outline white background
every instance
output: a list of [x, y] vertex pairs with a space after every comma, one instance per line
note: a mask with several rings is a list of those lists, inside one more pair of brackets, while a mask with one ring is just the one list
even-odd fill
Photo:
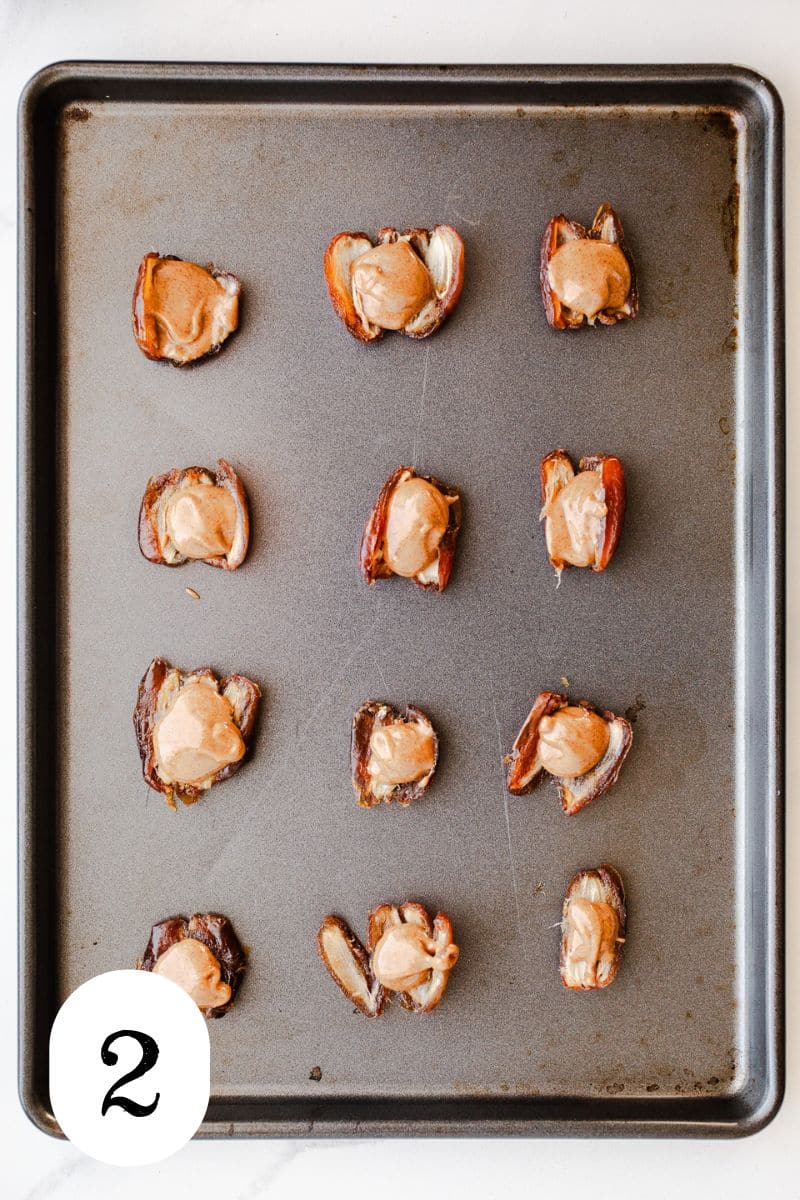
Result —
[[[0, 561], [8, 565], [0, 603], [0, 761], [7, 766], [5, 799], [0, 804], [0, 902], [5, 935], [0, 966], [0, 1173], [3, 1195], [11, 1199], [129, 1197], [246, 1200], [323, 1196], [328, 1200], [370, 1194], [407, 1200], [417, 1189], [443, 1197], [554, 1197], [584, 1189], [587, 1196], [608, 1191], [618, 1200], [684, 1197], [800, 1197], [800, 1047], [798, 1043], [800, 822], [792, 810], [800, 761], [796, 703], [798, 590], [789, 585], [788, 624], [788, 1086], [783, 1108], [768, 1129], [750, 1139], [732, 1142], [416, 1141], [194, 1143], [160, 1166], [120, 1169], [95, 1164], [74, 1148], [39, 1134], [21, 1113], [16, 1094], [13, 914], [15, 910], [14, 672], [14, 599], [10, 580], [13, 557], [15, 356], [15, 111], [18, 94], [29, 76], [50, 61], [72, 58], [367, 62], [733, 62], [753, 67], [773, 80], [784, 99], [787, 123], [788, 462], [800, 457], [793, 391], [800, 361], [792, 299], [800, 284], [800, 18], [800, 3], [794, 0], [453, 0], [315, 0], [0, 0], [0, 255], [2, 259], [0, 384]], [[797, 570], [797, 491], [789, 476], [789, 581]]]
[[[204, 1119], [210, 1093], [210, 1025], [186, 991], [170, 979], [154, 971], [126, 969], [97, 974], [76, 988], [62, 1004], [50, 1033], [50, 1094], [54, 1115], [68, 1138], [93, 1158], [106, 1163], [126, 1166], [155, 1163], [183, 1148]], [[151, 1109], [137, 1116], [130, 1114], [130, 1103]], [[151, 1059], [146, 1062], [142, 1034], [150, 1040]]]

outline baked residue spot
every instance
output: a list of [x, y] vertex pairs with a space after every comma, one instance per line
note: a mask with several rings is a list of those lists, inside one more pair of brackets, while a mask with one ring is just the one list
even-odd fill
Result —
[[322, 1077], [322, 1072], [320, 1066], [314, 1066], [311, 1070], [309, 1074], [309, 1080], [314, 1081], [320, 1081]]
[[66, 119], [77, 122], [85, 122], [89, 120], [92, 114], [90, 110], [80, 105], [74, 105], [66, 110], [65, 115]]
[[639, 713], [646, 708], [646, 703], [643, 697], [637, 694], [634, 703], [626, 709], [624, 715], [626, 720], [631, 724], [635, 724], [638, 718]]
[[738, 236], [740, 191], [738, 183], [734, 181], [727, 195], [720, 204], [720, 212], [721, 228], [723, 245], [731, 274], [735, 276], [738, 268]]

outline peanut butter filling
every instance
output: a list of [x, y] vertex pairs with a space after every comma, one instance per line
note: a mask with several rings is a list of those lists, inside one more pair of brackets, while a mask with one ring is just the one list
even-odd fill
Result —
[[435, 768], [435, 745], [434, 734], [430, 727], [420, 722], [409, 722], [397, 721], [387, 725], [377, 725], [372, 731], [369, 744], [367, 771], [371, 779], [373, 789], [390, 788], [422, 778]]
[[350, 269], [355, 301], [367, 322], [386, 330], [399, 330], [405, 327], [434, 296], [433, 282], [426, 266], [406, 240], [379, 244], [357, 258]]
[[614, 960], [619, 929], [618, 915], [612, 906], [603, 901], [593, 901], [583, 897], [575, 896], [569, 901], [566, 918], [566, 958], [570, 968], [579, 977], [583, 986], [597, 986], [599, 974], [605, 976]]
[[631, 272], [627, 259], [618, 245], [595, 238], [579, 238], [563, 242], [551, 257], [548, 267], [548, 276], [551, 289], [565, 308], [592, 321], [603, 310], [617, 310], [623, 307], [629, 295], [631, 284]]
[[191, 559], [202, 559], [229, 554], [234, 541], [238, 514], [234, 498], [226, 488], [212, 485], [197, 484], [176, 490], [167, 502], [165, 520], [167, 534], [179, 552], [185, 557]]
[[160, 259], [153, 265], [145, 300], [146, 308], [155, 321], [157, 336], [156, 348], [159, 355], [183, 364], [201, 357], [220, 344], [236, 329], [238, 321], [238, 294], [231, 294], [223, 281], [212, 276], [208, 270], [194, 263], [171, 259]]
[[216, 957], [204, 943], [193, 937], [187, 937], [173, 944], [158, 959], [153, 968], [153, 973], [161, 975], [180, 986], [201, 1009], [213, 1009], [227, 1004], [231, 997], [231, 987], [222, 981], [220, 964]]
[[588, 470], [576, 474], [566, 486], [559, 490], [546, 506], [544, 512], [547, 549], [551, 559], [580, 567], [593, 565], [603, 546], [607, 508], [600, 471]]
[[201, 786], [212, 779], [219, 770], [240, 760], [245, 752], [245, 743], [234, 721], [231, 705], [218, 691], [214, 682], [202, 678], [189, 681], [179, 692], [166, 713], [156, 725], [153, 734], [157, 768], [160, 777], [166, 784]]
[[389, 499], [384, 539], [384, 557], [388, 566], [397, 575], [409, 578], [419, 575], [436, 560], [440, 544], [449, 523], [449, 499], [427, 480], [415, 476], [404, 480], [396, 486]]
[[587, 773], [602, 759], [609, 745], [610, 733], [608, 722], [596, 713], [579, 706], [567, 706], [550, 715], [542, 718], [539, 724], [538, 756], [543, 767], [552, 775], [567, 779], [577, 778]]
[[425, 982], [433, 968], [437, 965], [436, 944], [420, 927], [411, 923], [403, 923], [390, 926], [381, 937], [372, 955], [372, 969], [375, 977], [382, 986], [393, 991], [407, 991]]

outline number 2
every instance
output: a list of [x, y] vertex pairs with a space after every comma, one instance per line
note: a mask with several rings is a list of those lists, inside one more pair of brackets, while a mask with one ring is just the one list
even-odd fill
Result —
[[127, 1083], [141, 1077], [153, 1068], [159, 1056], [158, 1043], [150, 1036], [137, 1030], [121, 1029], [107, 1036], [101, 1048], [101, 1060], [107, 1066], [115, 1066], [119, 1056], [110, 1047], [115, 1040], [122, 1037], [129, 1037], [138, 1042], [141, 1048], [142, 1055], [138, 1064], [109, 1088], [102, 1102], [101, 1115], [105, 1116], [109, 1108], [118, 1106], [131, 1116], [140, 1117], [148, 1116], [154, 1112], [160, 1099], [160, 1092], [156, 1094], [151, 1104], [143, 1105], [125, 1096], [116, 1096], [115, 1092]]

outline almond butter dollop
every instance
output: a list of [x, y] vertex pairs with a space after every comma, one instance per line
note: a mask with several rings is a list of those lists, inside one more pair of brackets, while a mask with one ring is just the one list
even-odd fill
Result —
[[567, 779], [574, 779], [587, 773], [602, 759], [609, 745], [610, 735], [608, 722], [596, 713], [579, 706], [565, 706], [551, 715], [543, 717], [539, 724], [538, 755], [543, 767], [552, 775]]
[[434, 295], [433, 283], [428, 269], [407, 241], [399, 241], [379, 244], [357, 258], [351, 266], [351, 278], [356, 300], [368, 322], [386, 330], [400, 330], [414, 318]]
[[595, 238], [580, 238], [563, 242], [553, 255], [548, 266], [548, 275], [551, 289], [565, 307], [592, 320], [604, 309], [616, 310], [623, 306], [630, 292], [631, 274], [627, 259], [618, 245]]
[[588, 470], [576, 474], [565, 487], [558, 491], [545, 508], [547, 549], [550, 557], [578, 567], [592, 566], [603, 545], [607, 507], [600, 471]]
[[389, 500], [384, 539], [384, 556], [387, 564], [395, 574], [409, 579], [419, 575], [436, 560], [440, 544], [449, 523], [449, 499], [427, 480], [414, 476], [399, 483], [393, 491]]
[[217, 691], [215, 684], [204, 679], [190, 680], [181, 690], [168, 710], [156, 725], [153, 734], [158, 773], [164, 783], [200, 786], [209, 780], [222, 768], [241, 759], [245, 752], [245, 745], [240, 732], [233, 720], [233, 711], [228, 700]]
[[372, 955], [372, 967], [375, 977], [382, 986], [393, 991], [407, 991], [424, 982], [437, 963], [436, 944], [419, 926], [411, 923], [403, 923], [390, 926], [381, 937]]
[[597, 986], [599, 972], [606, 975], [608, 966], [613, 962], [619, 933], [619, 919], [613, 907], [604, 901], [593, 901], [583, 897], [575, 896], [569, 902], [566, 919], [567, 928], [566, 956], [571, 968], [578, 968], [576, 973], [582, 976], [581, 982], [586, 986]]
[[237, 511], [235, 500], [226, 488], [212, 485], [197, 484], [176, 490], [167, 503], [165, 518], [167, 534], [182, 555], [190, 559], [204, 559], [228, 554], [232, 547], [236, 531]]
[[435, 763], [435, 743], [432, 729], [420, 722], [409, 722], [397, 721], [387, 725], [379, 725], [374, 728], [370, 737], [367, 769], [374, 787], [392, 787], [419, 779], [433, 770]]
[[201, 1009], [213, 1009], [227, 1004], [231, 997], [231, 987], [220, 979], [220, 962], [204, 943], [193, 937], [187, 937], [173, 944], [159, 957], [153, 968], [153, 973], [161, 975], [179, 985]]
[[165, 258], [157, 261], [153, 267], [150, 285], [145, 302], [155, 320], [158, 334], [157, 350], [161, 356], [183, 363], [196, 360], [223, 342], [228, 335], [236, 329], [238, 321], [238, 295], [230, 292], [223, 281], [215, 278], [208, 270], [192, 262]]

